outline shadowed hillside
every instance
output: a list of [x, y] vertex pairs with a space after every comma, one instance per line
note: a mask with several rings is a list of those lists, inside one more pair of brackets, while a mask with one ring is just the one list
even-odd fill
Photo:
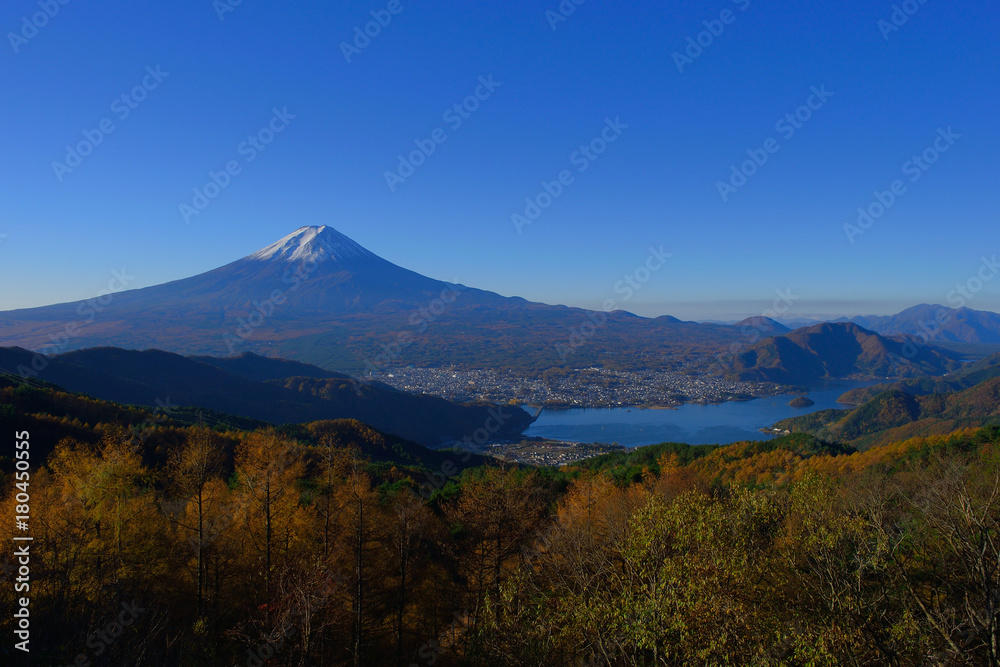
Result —
[[[504, 408], [504, 419], [496, 420], [494, 407], [483, 405], [460, 405], [433, 396], [408, 394], [379, 383], [365, 382], [297, 364], [288, 364], [254, 356], [217, 362], [244, 375], [231, 373], [214, 365], [156, 350], [141, 352], [111, 348], [94, 348], [53, 357], [39, 377], [67, 389], [115, 402], [153, 406], [174, 405], [199, 407], [276, 424], [305, 422], [328, 419], [358, 419], [388, 433], [432, 447], [472, 436], [479, 429], [492, 428], [497, 437], [520, 434], [532, 418], [520, 408]], [[15, 373], [19, 367], [29, 367], [34, 354], [20, 349], [0, 348], [0, 368]], [[314, 377], [294, 379], [280, 376], [284, 370], [309, 373]], [[322, 391], [316, 391], [313, 382], [322, 380]]]
[[735, 359], [732, 377], [742, 381], [764, 381], [790, 385], [809, 385], [825, 379], [861, 376], [889, 377], [939, 374], [960, 367], [959, 359], [954, 353], [929, 346], [908, 346], [909, 340], [904, 338], [887, 338], [866, 330], [852, 323], [824, 323], [779, 336], [764, 339]]

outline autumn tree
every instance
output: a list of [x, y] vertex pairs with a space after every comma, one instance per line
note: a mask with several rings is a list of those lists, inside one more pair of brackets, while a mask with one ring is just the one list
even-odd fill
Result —
[[916, 479], [903, 497], [911, 516], [907, 538], [911, 547], [895, 557], [915, 615], [922, 620], [941, 651], [953, 659], [995, 666], [1000, 664], [1000, 469], [997, 451], [991, 448], [969, 463], [953, 460], [938, 460], [915, 475]]
[[513, 469], [488, 467], [464, 480], [459, 497], [445, 508], [446, 515], [462, 532], [464, 551], [460, 560], [460, 566], [469, 583], [471, 598], [467, 606], [474, 625], [487, 593], [498, 593], [506, 570], [520, 561], [522, 546], [532, 541], [545, 509], [533, 476]]
[[181, 510], [170, 518], [189, 535], [194, 550], [197, 588], [197, 612], [199, 617], [203, 617], [205, 612], [205, 550], [211, 536], [219, 530], [219, 523], [206, 524], [215, 513], [225, 496], [224, 491], [218, 483], [225, 457], [223, 439], [206, 427], [200, 426], [189, 431], [185, 447], [171, 457], [168, 468], [177, 496], [182, 504]]
[[275, 567], [281, 557], [288, 554], [295, 542], [302, 538], [301, 525], [302, 514], [299, 499], [299, 485], [304, 475], [304, 467], [301, 457], [301, 447], [296, 443], [270, 429], [249, 434], [237, 449], [235, 467], [243, 503], [243, 515], [248, 535], [256, 552], [262, 586], [257, 595], [267, 601], [271, 600]]
[[400, 664], [408, 664], [404, 657], [404, 646], [406, 635], [406, 614], [411, 602], [410, 592], [428, 564], [427, 552], [432, 548], [431, 536], [436, 526], [435, 519], [426, 505], [411, 488], [402, 488], [397, 491], [390, 500], [388, 543], [393, 563], [394, 576], [396, 661]]

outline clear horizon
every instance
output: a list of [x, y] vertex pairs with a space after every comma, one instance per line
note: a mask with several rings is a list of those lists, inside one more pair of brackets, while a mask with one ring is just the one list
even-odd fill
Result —
[[[20, 0], [0, 7], [0, 81], [15, 104], [0, 109], [4, 126], [0, 234], [0, 311], [92, 298], [124, 266], [139, 288], [193, 276], [254, 252], [303, 225], [331, 225], [385, 259], [428, 276], [541, 302], [596, 309], [655, 246], [673, 256], [623, 308], [644, 316], [670, 315], [687, 320], [739, 319], [764, 313], [781, 289], [799, 296], [784, 318], [891, 314], [920, 303], [942, 303], [995, 255], [1000, 94], [1000, 45], [995, 38], [1000, 12], [995, 3], [971, 2], [957, 11], [941, 3], [920, 3], [912, 14], [896, 15], [893, 2], [846, 2], [830, 8], [790, 7], [774, 13], [753, 0], [729, 0], [676, 8], [645, 1], [628, 7], [552, 2], [529, 7], [490, 2], [442, 11], [400, 0], [347, 7], [239, 5], [183, 0], [168, 7], [63, 5], [36, 22], [39, 3]], [[985, 281], [965, 305], [975, 310], [1000, 311], [1000, 281]]]

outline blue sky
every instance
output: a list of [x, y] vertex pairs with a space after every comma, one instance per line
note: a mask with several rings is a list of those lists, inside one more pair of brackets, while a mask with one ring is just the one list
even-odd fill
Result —
[[[387, 259], [423, 274], [535, 300], [599, 308], [621, 278], [643, 264], [652, 245], [674, 255], [624, 307], [640, 314], [704, 318], [759, 314], [784, 289], [798, 297], [789, 315], [884, 313], [922, 302], [940, 302], [999, 250], [1000, 172], [1000, 10], [995, 2], [927, 0], [890, 31], [894, 3], [851, 0], [831, 5], [721, 0], [690, 3], [611, 3], [588, 0], [557, 22], [558, 2], [485, 2], [443, 7], [421, 2], [284, 3], [177, 0], [171, 3], [8, 0], [0, 9], [0, 122], [0, 310], [93, 297], [124, 266], [138, 288], [196, 274], [249, 254], [304, 225], [330, 224]], [[898, 179], [906, 190], [851, 244], [844, 228]], [[566, 169], [573, 180], [520, 234], [511, 219]], [[446, 139], [403, 181], [390, 190], [385, 174], [440, 129]], [[179, 209], [232, 161], [238, 171], [203, 210], [186, 218]], [[948, 149], [913, 182], [904, 165], [952, 128]], [[751, 156], [768, 157], [724, 202], [718, 185]], [[601, 136], [607, 119], [618, 119], [620, 135], [592, 160], [573, 153]], [[1000, 279], [986, 282], [968, 306], [1000, 311]], [[362, 48], [343, 53], [374, 13], [388, 23]], [[277, 108], [281, 130], [259, 151], [244, 143], [271, 123]], [[104, 137], [70, 172], [66, 148], [90, 139]], [[775, 123], [811, 102], [813, 107], [792, 134]], [[702, 34], [702, 49], [678, 67], [677, 56]], [[447, 111], [477, 93], [460, 125]], [[24, 24], [51, 3], [37, 30]], [[812, 87], [833, 93], [821, 103]]]

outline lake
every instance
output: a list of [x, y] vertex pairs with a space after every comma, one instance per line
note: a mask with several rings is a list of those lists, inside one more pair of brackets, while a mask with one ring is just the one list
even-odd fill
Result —
[[837, 403], [836, 399], [849, 389], [872, 385], [876, 382], [849, 382], [828, 383], [807, 394], [816, 405], [805, 408], [793, 408], [787, 403], [799, 394], [782, 395], [746, 401], [707, 405], [686, 404], [677, 409], [659, 410], [633, 408], [544, 410], [537, 420], [525, 431], [524, 435], [573, 442], [617, 443], [628, 448], [664, 442], [679, 442], [691, 444], [722, 444], [745, 440], [767, 440], [776, 436], [758, 431], [782, 419], [825, 409], [851, 407]]

